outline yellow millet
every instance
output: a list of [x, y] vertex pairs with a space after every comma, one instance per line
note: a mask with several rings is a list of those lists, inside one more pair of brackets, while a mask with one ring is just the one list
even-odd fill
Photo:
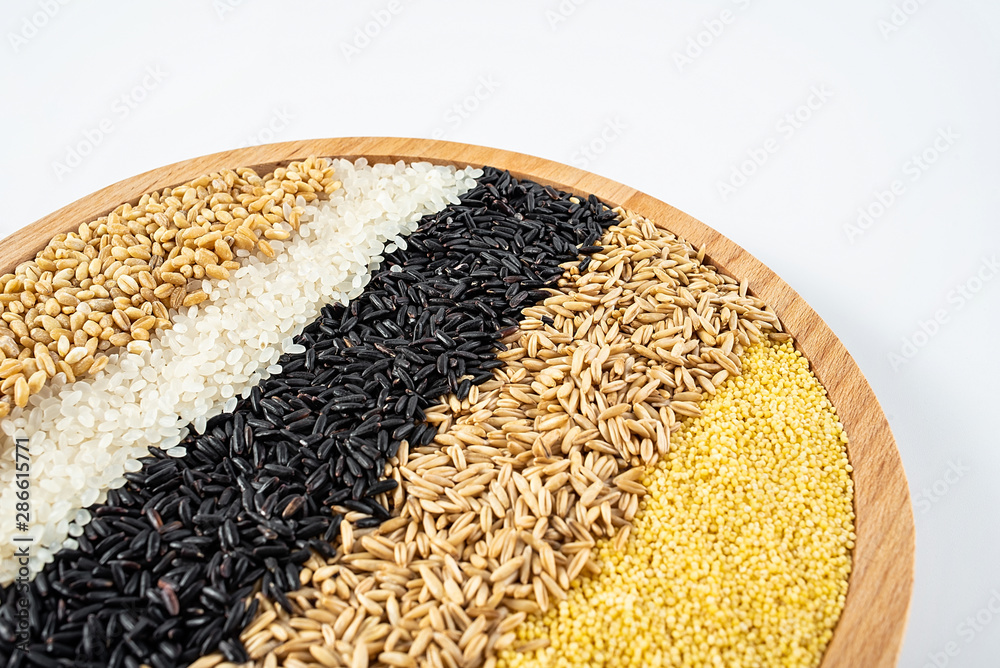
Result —
[[601, 574], [574, 582], [568, 598], [542, 617], [529, 618], [518, 630], [520, 652], [506, 650], [497, 664], [503, 668], [578, 666], [817, 666], [844, 605], [854, 543], [851, 470], [846, 453], [847, 438], [825, 391], [791, 343], [753, 345], [743, 356], [743, 375], [729, 380], [715, 396], [701, 403], [702, 416], [688, 420], [675, 435], [672, 452], [648, 471], [643, 481], [648, 490], [623, 549], [605, 540], [599, 551]]

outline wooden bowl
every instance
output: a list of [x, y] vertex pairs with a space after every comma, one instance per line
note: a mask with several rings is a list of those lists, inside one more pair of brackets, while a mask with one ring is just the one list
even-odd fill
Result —
[[262, 174], [277, 166], [312, 155], [353, 158], [364, 157], [370, 162], [418, 161], [461, 166], [493, 166], [510, 170], [513, 174], [579, 194], [593, 194], [611, 206], [623, 206], [653, 220], [697, 246], [705, 245], [709, 259], [722, 271], [748, 280], [751, 290], [773, 308], [827, 390], [850, 438], [849, 457], [854, 468], [856, 527], [857, 538], [846, 605], [821, 664], [822, 668], [893, 667], [897, 662], [911, 599], [914, 556], [914, 524], [907, 482], [889, 425], [868, 383], [842, 343], [806, 302], [772, 271], [738, 245], [701, 222], [667, 204], [627, 186], [560, 163], [508, 151], [458, 143], [420, 139], [359, 137], [285, 142], [218, 153], [173, 164], [121, 181], [72, 203], [0, 241], [0, 273], [6, 273], [44, 247], [52, 237], [106, 214], [125, 201], [135, 204], [142, 194], [186, 182], [200, 175], [225, 168], [254, 167]]

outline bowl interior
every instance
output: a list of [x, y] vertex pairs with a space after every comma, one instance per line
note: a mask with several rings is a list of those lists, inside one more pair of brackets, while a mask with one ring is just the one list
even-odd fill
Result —
[[745, 250], [711, 228], [666, 203], [614, 181], [559, 163], [499, 149], [424, 139], [358, 137], [285, 142], [218, 153], [173, 164], [132, 177], [87, 196], [47, 216], [0, 241], [0, 273], [7, 273], [42, 249], [53, 235], [76, 229], [80, 224], [106, 214], [124, 202], [136, 203], [142, 194], [188, 181], [201, 174], [225, 168], [251, 166], [260, 173], [311, 155], [366, 159], [370, 162], [425, 161], [437, 164], [492, 166], [510, 170], [513, 174], [579, 194], [593, 194], [612, 206], [623, 206], [650, 219], [699, 247], [705, 245], [707, 258], [722, 271], [749, 282], [750, 289], [773, 308], [827, 390], [850, 438], [848, 449], [855, 484], [856, 544], [847, 600], [837, 628], [821, 663], [822, 668], [894, 666], [898, 658], [911, 599], [914, 555], [914, 525], [909, 491], [895, 442], [875, 395], [849, 353], [821, 318], [785, 282]]

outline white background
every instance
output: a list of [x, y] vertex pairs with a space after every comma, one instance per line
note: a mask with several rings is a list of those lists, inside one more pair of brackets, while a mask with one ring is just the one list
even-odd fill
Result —
[[[846, 344], [875, 389], [895, 432], [913, 492], [918, 533], [916, 587], [901, 666], [997, 666], [1000, 658], [1000, 604], [999, 439], [989, 417], [998, 411], [996, 336], [1000, 327], [998, 251], [1000, 64], [1000, 4], [992, 0], [843, 0], [837, 3], [748, 0], [641, 2], [566, 0], [449, 3], [426, 0], [279, 3], [262, 0], [189, 0], [166, 3], [4, 0], [0, 62], [3, 211], [1, 237], [98, 188], [167, 163], [252, 143], [354, 135], [432, 136], [526, 152], [583, 167], [663, 199], [721, 231], [764, 261], [804, 296]], [[859, 224], [859, 207], [873, 214]]]

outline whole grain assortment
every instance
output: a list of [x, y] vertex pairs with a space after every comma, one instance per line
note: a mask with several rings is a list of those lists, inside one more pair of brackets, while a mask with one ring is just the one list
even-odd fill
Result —
[[[0, 475], [7, 484], [16, 479], [14, 450], [19, 443], [32, 457], [30, 526], [0, 525], [0, 666], [219, 667], [428, 667], [818, 665], [844, 605], [854, 544], [851, 469], [838, 413], [775, 314], [740, 279], [716, 270], [704, 252], [640, 215], [497, 170], [310, 158], [261, 176], [248, 168], [220, 172], [147, 195], [50, 242], [36, 257], [0, 279]], [[12, 518], [24, 496], [10, 483], [0, 493], [0, 516]]]

